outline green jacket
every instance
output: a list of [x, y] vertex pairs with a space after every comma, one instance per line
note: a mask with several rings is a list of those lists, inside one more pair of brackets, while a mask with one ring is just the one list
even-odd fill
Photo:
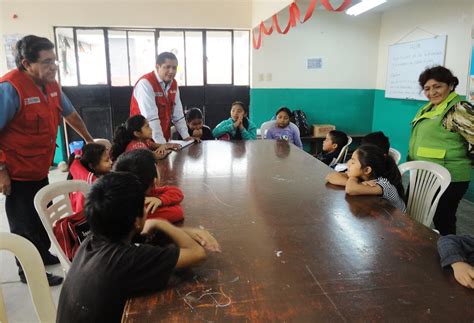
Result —
[[[213, 129], [212, 133], [215, 138], [219, 138], [225, 134], [230, 134], [231, 140], [235, 139], [236, 132], [236, 128], [233, 127], [234, 121], [231, 117], [230, 119], [225, 120], [220, 123]], [[251, 140], [256, 139], [256, 131], [257, 129], [254, 123], [248, 120], [249, 124], [247, 129], [243, 128], [241, 131], [242, 135], [242, 139], [247, 140]]]
[[412, 131], [409, 144], [409, 149], [408, 160], [421, 160], [433, 162], [443, 166], [450, 172], [452, 182], [459, 182], [470, 181], [471, 175], [471, 163], [468, 157], [468, 143], [459, 133], [447, 131], [443, 125], [443, 119], [452, 107], [461, 102], [461, 98], [453, 91], [445, 100], [432, 109], [432, 104], [429, 103], [420, 110], [412, 121]]

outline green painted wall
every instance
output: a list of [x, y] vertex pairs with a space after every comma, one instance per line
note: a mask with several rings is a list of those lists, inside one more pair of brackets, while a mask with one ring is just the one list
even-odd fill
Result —
[[342, 89], [257, 89], [251, 89], [250, 96], [250, 117], [254, 123], [258, 126], [262, 123], [271, 119], [279, 107], [286, 106], [292, 110], [301, 109], [306, 113], [309, 124], [335, 124], [337, 129], [349, 133], [370, 133], [372, 128], [373, 110], [374, 90]]
[[[251, 89], [250, 101], [250, 116], [257, 126], [271, 118], [279, 107], [288, 106], [291, 110], [301, 109], [307, 114], [309, 124], [334, 124], [338, 129], [348, 133], [368, 133], [374, 131], [383, 131], [390, 139], [391, 146], [400, 151], [402, 155], [402, 163], [406, 158], [410, 133], [410, 123], [418, 110], [426, 102], [413, 100], [385, 99], [383, 90], [328, 89], [258, 89]], [[474, 181], [471, 181], [469, 190], [464, 197], [474, 203]]]

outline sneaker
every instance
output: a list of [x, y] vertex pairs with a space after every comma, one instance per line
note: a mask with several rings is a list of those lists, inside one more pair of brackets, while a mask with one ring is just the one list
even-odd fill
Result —
[[[46, 272], [46, 274], [49, 286], [55, 286], [60, 285], [63, 281], [63, 277], [57, 276], [50, 273]], [[27, 284], [27, 282], [25, 274], [22, 271], [20, 274], [19, 272], [20, 280], [21, 282]]]
[[49, 252], [46, 256], [42, 257], [45, 266], [59, 264], [60, 262], [57, 256], [54, 255], [50, 253]]

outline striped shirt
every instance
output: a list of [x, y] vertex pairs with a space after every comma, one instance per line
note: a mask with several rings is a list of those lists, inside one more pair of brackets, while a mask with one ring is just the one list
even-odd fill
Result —
[[379, 185], [382, 189], [382, 197], [389, 201], [391, 204], [399, 209], [404, 213], [406, 213], [406, 207], [405, 203], [401, 197], [400, 197], [396, 188], [393, 184], [390, 183], [388, 179], [382, 177], [378, 177], [375, 181], [375, 183]]

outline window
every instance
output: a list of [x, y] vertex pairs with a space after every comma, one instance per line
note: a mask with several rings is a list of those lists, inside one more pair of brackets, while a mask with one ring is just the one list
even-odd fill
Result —
[[249, 46], [250, 42], [249, 37], [249, 31], [234, 31], [234, 46], [233, 50], [234, 56], [234, 85], [249, 85], [249, 61], [250, 63], [249, 56], [250, 50]]
[[100, 29], [84, 29], [86, 30], [77, 29], [77, 49], [79, 61], [79, 80], [80, 84], [107, 84], [106, 60], [105, 57], [105, 46], [104, 31]]
[[155, 66], [157, 53], [168, 51], [174, 53], [178, 59], [178, 67], [176, 78], [180, 86], [201, 86], [209, 84], [249, 85], [249, 68], [250, 32], [246, 30], [180, 30], [109, 28], [64, 27], [55, 27], [55, 35], [59, 65], [59, 75], [62, 85], [71, 86], [84, 85], [107, 84], [113, 86], [133, 86], [141, 76], [153, 70]]
[[77, 66], [75, 52], [75, 46], [73, 32], [72, 28], [57, 28], [56, 31], [57, 57], [59, 64], [59, 69], [61, 84], [65, 86], [75, 86], [78, 84], [77, 75]]
[[130, 86], [130, 74], [128, 62], [127, 41], [127, 35], [126, 31], [109, 31], [108, 34], [109, 53], [110, 60], [111, 82], [111, 86]]
[[206, 44], [207, 66], [207, 84], [232, 84], [232, 32], [228, 31], [206, 31]]
[[186, 48], [185, 52], [186, 60], [186, 85], [190, 86], [195, 85], [204, 85], [203, 76], [203, 37], [201, 31], [197, 32], [191, 31], [189, 32], [185, 32], [185, 40]]
[[155, 67], [156, 58], [155, 57], [155, 40], [154, 32], [136, 31], [130, 31], [128, 34], [128, 44], [130, 67], [130, 73], [131, 85], [134, 85], [141, 76], [152, 71]]

